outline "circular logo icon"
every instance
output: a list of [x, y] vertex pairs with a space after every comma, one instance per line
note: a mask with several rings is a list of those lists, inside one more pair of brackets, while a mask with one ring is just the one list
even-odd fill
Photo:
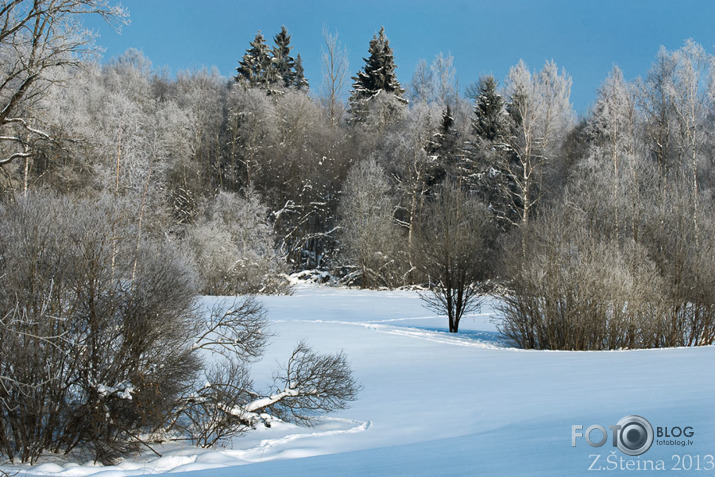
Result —
[[649, 450], [653, 442], [654, 434], [652, 426], [645, 418], [635, 415], [631, 415], [623, 418], [617, 423], [620, 427], [617, 438], [617, 447], [623, 453], [630, 456], [639, 456]]

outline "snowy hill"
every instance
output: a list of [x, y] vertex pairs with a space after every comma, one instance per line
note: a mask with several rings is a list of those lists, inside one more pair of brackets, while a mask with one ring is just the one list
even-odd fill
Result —
[[[263, 296], [275, 334], [265, 358], [254, 367], [254, 378], [259, 385], [303, 338], [319, 352], [345, 351], [363, 390], [350, 408], [330, 416], [311, 429], [282, 423], [249, 433], [220, 448], [207, 451], [176, 444], [157, 449], [163, 457], [148, 453], [114, 467], [68, 464], [64, 458], [49, 458], [35, 468], [5, 465], [2, 469], [22, 475], [121, 476], [176, 472], [189, 476], [338, 475], [589, 475], [589, 466], [616, 474], [665, 466], [662, 475], [690, 470], [698, 475], [715, 475], [715, 425], [713, 368], [715, 348], [598, 352], [557, 352], [525, 351], [505, 347], [496, 331], [494, 301], [486, 302], [480, 314], [464, 317], [458, 336], [446, 333], [446, 319], [429, 314], [414, 291], [382, 292], [339, 289], [308, 285], [298, 287], [294, 296]], [[692, 427], [691, 445], [683, 447], [654, 443], [649, 451], [638, 457], [625, 456], [612, 446], [610, 437], [603, 447], [592, 447], [581, 437], [572, 448], [572, 425], [609, 427], [627, 415], [643, 415], [656, 430]], [[595, 429], [589, 437], [599, 442], [601, 434]]]

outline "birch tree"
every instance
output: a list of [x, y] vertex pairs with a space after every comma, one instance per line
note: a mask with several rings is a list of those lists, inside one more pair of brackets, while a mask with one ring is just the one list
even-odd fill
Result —
[[[593, 112], [587, 127], [589, 133], [593, 138], [589, 153], [594, 169], [604, 169], [608, 171], [607, 176], [610, 180], [611, 195], [610, 200], [614, 214], [607, 219], [612, 222], [616, 240], [621, 234], [625, 219], [630, 215], [631, 236], [637, 237], [638, 221], [636, 209], [639, 200], [638, 169], [636, 154], [636, 133], [637, 123], [635, 90], [624, 79], [621, 70], [615, 66], [600, 88]], [[619, 212], [626, 201], [631, 202], [631, 210]]]
[[505, 144], [516, 159], [502, 161], [501, 172], [507, 175], [515, 186], [514, 191], [504, 191], [509, 195], [519, 213], [517, 226], [523, 227], [527, 225], [542, 196], [541, 186], [544, 173], [552, 160], [557, 146], [573, 123], [573, 112], [569, 101], [571, 84], [571, 77], [564, 71], [559, 72], [554, 61], [547, 62], [540, 72], [533, 74], [522, 60], [510, 69], [507, 80], [508, 109], [513, 125]]
[[692, 210], [691, 214], [695, 233], [696, 246], [699, 240], [700, 219], [699, 214], [699, 199], [700, 191], [698, 175], [699, 164], [703, 154], [706, 136], [706, 122], [709, 109], [708, 103], [709, 99], [707, 81], [710, 75], [713, 59], [702, 47], [691, 39], [687, 41], [684, 46], [673, 54], [675, 64], [672, 96], [673, 100], [673, 109], [678, 129], [677, 139], [678, 153], [681, 159], [684, 171], [688, 175], [692, 190]]

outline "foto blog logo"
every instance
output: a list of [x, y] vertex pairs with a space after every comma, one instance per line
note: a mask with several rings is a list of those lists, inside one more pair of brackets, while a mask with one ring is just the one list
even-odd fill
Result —
[[[617, 424], [607, 426], [612, 435], [612, 443], [613, 447], [617, 447], [623, 454], [630, 456], [638, 456], [643, 454], [649, 450], [653, 443], [654, 439], [654, 433], [652, 425], [645, 418], [635, 415], [630, 415], [619, 420]], [[576, 447], [576, 442], [578, 438], [584, 438], [591, 447], [602, 447], [608, 440], [608, 431], [603, 426], [597, 424], [589, 426], [584, 432], [582, 425], [572, 425], [572, 447]]]

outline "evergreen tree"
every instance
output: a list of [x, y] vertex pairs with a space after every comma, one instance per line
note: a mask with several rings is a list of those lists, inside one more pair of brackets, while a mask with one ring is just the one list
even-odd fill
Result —
[[502, 97], [497, 90], [497, 82], [492, 75], [479, 78], [478, 89], [478, 95], [475, 102], [474, 111], [475, 116], [472, 125], [474, 133], [480, 141], [484, 141], [493, 142], [502, 140], [508, 129], [505, 114], [505, 103]]
[[295, 59], [290, 53], [292, 48], [290, 45], [291, 37], [284, 25], [281, 30], [274, 38], [275, 47], [270, 48], [266, 45], [264, 37], [259, 32], [240, 62], [237, 71], [236, 81], [243, 82], [250, 87], [257, 87], [267, 90], [268, 94], [277, 93], [276, 89], [284, 88], [307, 89], [308, 84], [305, 78], [300, 55]]
[[250, 87], [256, 87], [267, 88], [272, 83], [274, 78], [271, 54], [269, 49], [262, 34], [258, 32], [255, 38], [250, 44], [251, 48], [248, 49], [236, 69], [237, 73], [235, 80], [239, 82], [244, 82]]
[[454, 125], [454, 119], [451, 107], [447, 105], [442, 113], [442, 117], [437, 131], [432, 137], [428, 145], [425, 149], [429, 156], [433, 157], [435, 161], [435, 165], [432, 170], [427, 173], [426, 178], [427, 184], [431, 186], [441, 181], [448, 175], [460, 181], [462, 165], [460, 162], [460, 136]]
[[309, 85], [304, 75], [304, 70], [302, 64], [302, 59], [300, 54], [298, 54], [295, 62], [294, 69], [294, 74], [292, 80], [292, 86], [299, 90], [308, 89]]
[[286, 27], [282, 26], [280, 32], [274, 38], [275, 45], [272, 50], [273, 58], [273, 64], [277, 77], [285, 88], [289, 88], [294, 85], [296, 75], [295, 70], [296, 60], [290, 54], [291, 47], [290, 44], [291, 37], [288, 33]]
[[476, 140], [470, 154], [470, 160], [465, 163], [463, 174], [467, 179], [467, 188], [477, 193], [496, 216], [505, 219], [507, 223], [514, 223], [519, 219], [515, 205], [516, 190], [510, 172], [517, 169], [518, 164], [514, 163], [515, 157], [506, 140], [514, 126], [521, 123], [518, 116], [519, 108], [514, 107], [514, 101], [519, 101], [518, 95], [512, 96], [512, 103], [507, 104], [499, 93], [497, 81], [491, 74], [480, 78], [477, 86], [472, 127]]
[[393, 52], [385, 35], [384, 27], [382, 27], [378, 35], [374, 36], [370, 43], [369, 50], [369, 58], [363, 58], [366, 64], [363, 70], [358, 72], [356, 76], [352, 78], [354, 82], [349, 100], [350, 104], [350, 111], [354, 119], [361, 120], [364, 116], [367, 102], [383, 91], [393, 94], [403, 102], [408, 102], [401, 97], [405, 91], [398, 82], [395, 72], [396, 66], [394, 62]]

